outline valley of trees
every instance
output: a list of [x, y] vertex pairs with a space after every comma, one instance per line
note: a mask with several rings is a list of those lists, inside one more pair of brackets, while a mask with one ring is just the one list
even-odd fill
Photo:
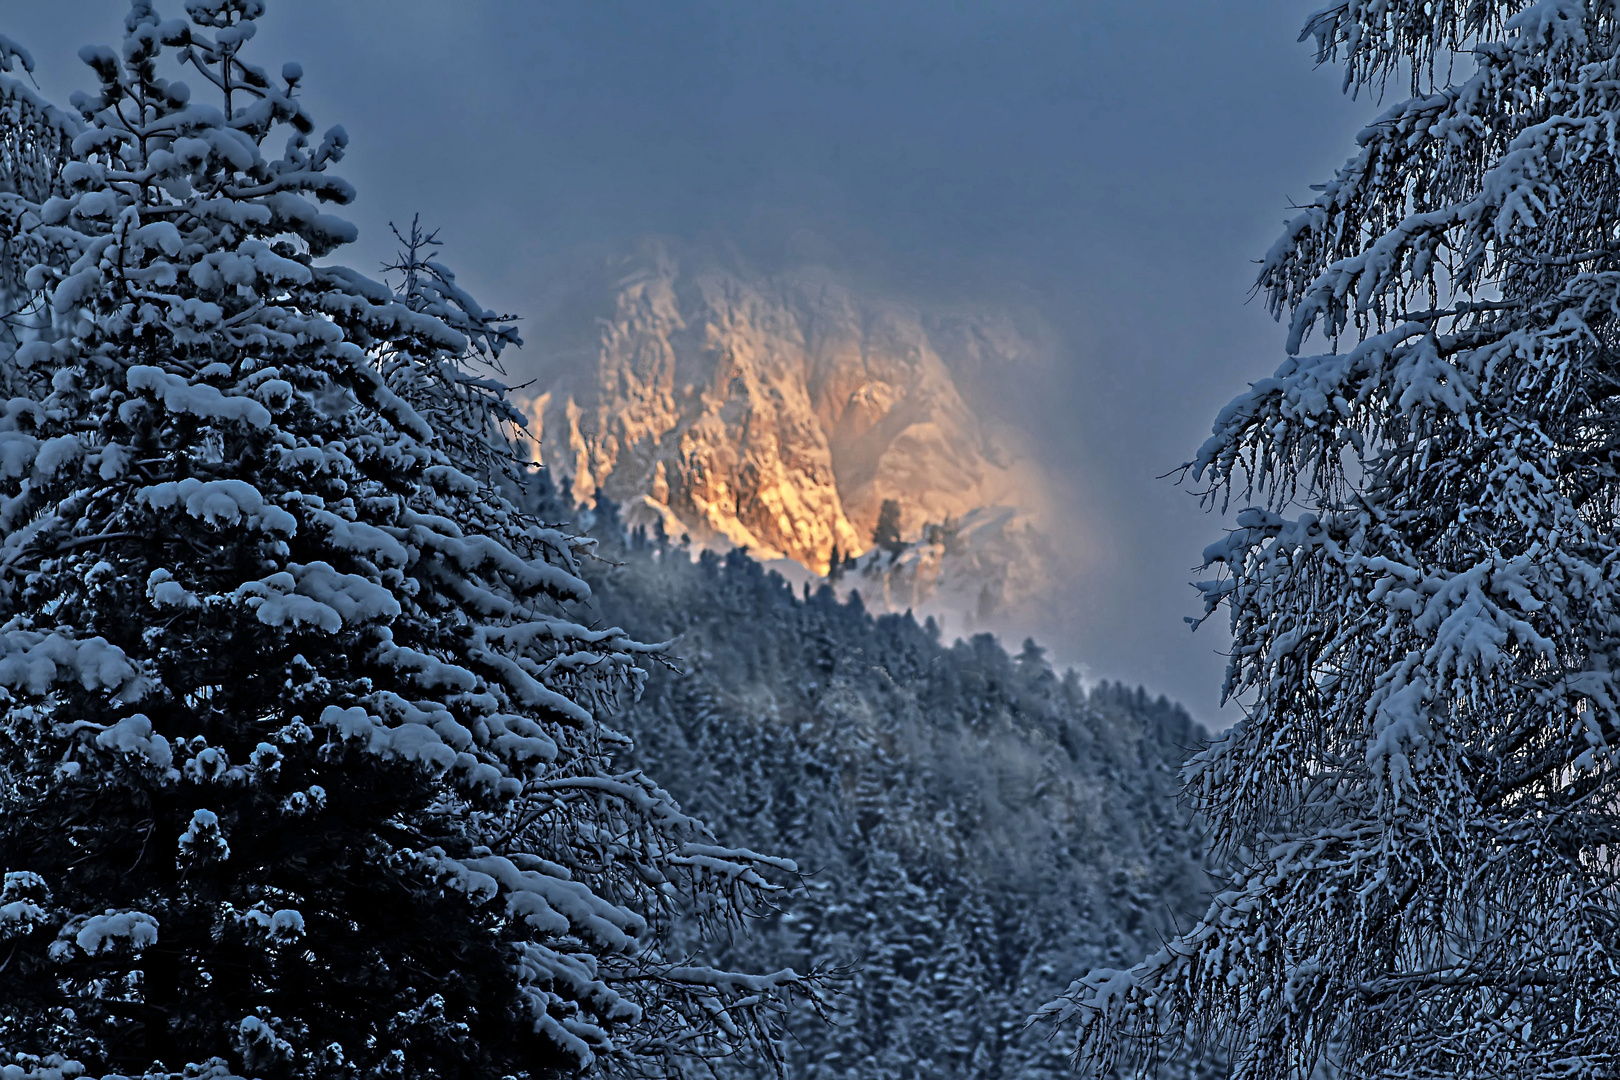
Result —
[[[1011, 656], [987, 634], [950, 645], [908, 615], [870, 616], [858, 602], [838, 603], [830, 586], [803, 597], [739, 552], [698, 556], [639, 531], [627, 537], [609, 506], [593, 516], [603, 561], [585, 568], [594, 593], [587, 610], [645, 640], [673, 640], [680, 670], [655, 672], [643, 697], [618, 723], [636, 740], [635, 758], [729, 842], [790, 855], [805, 873], [806, 893], [718, 952], [719, 963], [753, 969], [836, 967], [847, 974], [829, 1026], [801, 1012], [786, 1045], [790, 1076], [819, 1078], [1056, 1077], [1071, 1075], [1070, 1047], [1024, 1019], [1088, 965], [1118, 962], [1152, 948], [1198, 913], [1208, 890], [1201, 835], [1176, 803], [1178, 765], [1206, 736], [1178, 707], [1118, 684], [1083, 688], [1073, 673], [1055, 673], [1033, 641]], [[1195, 1055], [1183, 1055], [1164, 1075], [1202, 1075], [1213, 1067]]]

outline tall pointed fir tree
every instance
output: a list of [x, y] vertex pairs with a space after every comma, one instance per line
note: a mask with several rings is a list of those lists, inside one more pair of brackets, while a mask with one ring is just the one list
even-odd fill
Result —
[[[1620, 738], [1620, 4], [1603, 0], [1339, 0], [1310, 18], [1320, 59], [1344, 63], [1347, 88], [1380, 93], [1409, 78], [1412, 92], [1361, 133], [1356, 152], [1264, 258], [1259, 285], [1289, 324], [1287, 361], [1226, 408], [1191, 468], [1221, 505], [1240, 500], [1235, 530], [1204, 557], [1224, 574], [1203, 586], [1210, 611], [1228, 605], [1235, 642], [1225, 691], [1245, 704], [1245, 719], [1186, 767], [1188, 789], [1236, 868], [1202, 922], [1135, 969], [1092, 972], [1045, 1012], [1076, 1030], [1080, 1057], [1106, 1067], [1123, 1048], [1147, 1053], [1181, 1031], [1232, 1044], [1238, 1078], [1306, 1077], [1324, 1060], [1349, 1077], [1608, 1077], [1620, 1072], [1620, 788], [1614, 752]], [[1313, 330], [1327, 340], [1325, 355], [1302, 351]]]
[[[818, 985], [789, 971], [753, 977], [675, 963], [660, 952], [661, 930], [676, 911], [720, 925], [769, 900], [789, 863], [723, 847], [642, 773], [615, 771], [607, 710], [638, 691], [649, 648], [615, 629], [586, 630], [567, 611], [588, 593], [576, 563], [588, 545], [523, 516], [495, 487], [502, 459], [489, 440], [508, 411], [482, 363], [518, 339], [462, 291], [414, 230], [394, 287], [325, 261], [355, 230], [316, 206], [353, 197], [332, 171], [348, 140], [340, 127], [313, 141], [294, 63], [274, 78], [244, 59], [262, 0], [188, 0], [186, 19], [168, 20], [134, 0], [121, 49], [84, 49], [100, 89], [74, 98], [77, 117], [51, 109], [12, 76], [0, 77], [0, 250], [8, 313], [0, 363], [0, 931], [0, 1069], [7, 1077], [105, 1072], [265, 1077], [556, 1076], [604, 1066], [661, 1075], [710, 1055], [756, 1051], [774, 1059], [773, 1018], [787, 1000]], [[20, 47], [0, 41], [7, 71], [32, 65]]]

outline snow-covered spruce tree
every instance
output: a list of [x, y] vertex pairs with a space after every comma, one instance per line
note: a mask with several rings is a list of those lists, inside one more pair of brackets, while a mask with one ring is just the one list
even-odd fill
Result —
[[[1598, 1077], [1620, 1073], [1620, 762], [1620, 217], [1620, 6], [1610, 0], [1340, 0], [1309, 20], [1322, 59], [1344, 62], [1348, 87], [1384, 92], [1389, 81], [1411, 79], [1412, 97], [1386, 110], [1359, 138], [1356, 152], [1265, 258], [1259, 283], [1278, 315], [1290, 315], [1289, 360], [1225, 409], [1192, 466], [1217, 501], [1242, 500], [1235, 531], [1205, 554], [1225, 574], [1204, 586], [1209, 610], [1228, 605], [1235, 642], [1225, 691], [1246, 704], [1245, 720], [1186, 766], [1188, 789], [1237, 869], [1200, 924], [1135, 969], [1092, 972], [1044, 1013], [1077, 1029], [1079, 1056], [1105, 1068], [1123, 1048], [1146, 1052], [1181, 1031], [1233, 1044], [1236, 1077], [1305, 1077], [1324, 1058], [1349, 1077]], [[1325, 356], [1301, 352], [1313, 329], [1331, 345]]]
[[[722, 923], [769, 899], [783, 862], [723, 847], [643, 774], [613, 768], [622, 741], [601, 718], [640, 687], [646, 647], [616, 629], [587, 630], [566, 613], [588, 593], [576, 563], [587, 545], [521, 514], [493, 486], [501, 456], [489, 446], [507, 407], [479, 366], [517, 337], [458, 288], [414, 230], [394, 287], [325, 261], [355, 230], [315, 205], [353, 197], [332, 171], [348, 139], [339, 127], [314, 142], [292, 63], [275, 79], [243, 59], [262, 0], [189, 0], [186, 19], [166, 20], [134, 0], [121, 49], [84, 49], [100, 88], [74, 98], [78, 119], [51, 111], [12, 79], [0, 75], [0, 101], [45, 137], [69, 134], [57, 177], [0, 177], [0, 249], [29, 303], [10, 313], [0, 373], [0, 917], [0, 1064], [28, 1076], [85, 1070], [264, 1077], [549, 1076], [603, 1067], [661, 1075], [694, 1058], [738, 1052], [774, 1055], [773, 1018], [787, 999], [818, 984], [787, 971], [755, 978], [674, 963], [660, 953], [660, 929], [677, 910]], [[0, 135], [0, 167], [45, 160], [15, 153], [18, 129]], [[6, 44], [7, 67], [27, 57]]]
[[[39, 203], [54, 194], [62, 194], [60, 172], [71, 152], [69, 142], [78, 129], [74, 119], [13, 78], [0, 82], [0, 181], [6, 190], [23, 197], [8, 206], [0, 207], [0, 215], [21, 206]], [[19, 343], [12, 324], [32, 305], [22, 275], [35, 259], [18, 245], [30, 242], [12, 220], [0, 227], [0, 336], [8, 352]], [[34, 63], [30, 54], [18, 44], [0, 34], [0, 76], [13, 71], [31, 72]]]

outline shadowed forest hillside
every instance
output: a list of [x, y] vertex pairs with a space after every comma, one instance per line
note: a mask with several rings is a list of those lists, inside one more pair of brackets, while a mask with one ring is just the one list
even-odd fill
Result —
[[801, 593], [741, 553], [697, 555], [638, 530], [627, 535], [612, 506], [583, 517], [601, 543], [587, 620], [623, 625], [642, 640], [673, 640], [674, 668], [655, 672], [642, 699], [618, 723], [636, 742], [635, 757], [691, 811], [709, 821], [722, 841], [796, 859], [814, 901], [767, 915], [714, 960], [755, 969], [832, 965], [851, 972], [832, 1028], [802, 1016], [789, 1051], [794, 1077], [925, 1078], [1057, 1077], [1071, 1075], [1067, 1045], [1023, 1026], [1024, 1018], [1091, 966], [1128, 963], [1201, 912], [1206, 892], [1200, 833], [1176, 802], [1178, 764], [1206, 735], [1180, 707], [1119, 684], [1084, 688], [1073, 672], [1055, 672], [1032, 641], [1011, 656], [989, 634], [945, 644], [932, 624], [903, 615], [871, 616], [857, 599], [841, 604], [830, 588]]

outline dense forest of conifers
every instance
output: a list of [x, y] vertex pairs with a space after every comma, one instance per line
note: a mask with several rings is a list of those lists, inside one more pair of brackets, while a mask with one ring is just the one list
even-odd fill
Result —
[[1023, 1021], [1080, 974], [1097, 965], [1127, 966], [1202, 912], [1207, 891], [1200, 831], [1176, 802], [1178, 765], [1206, 734], [1178, 705], [1117, 683], [1085, 687], [1073, 671], [1056, 672], [1033, 641], [1012, 656], [989, 634], [948, 643], [909, 615], [871, 616], [857, 598], [840, 604], [828, 588], [802, 594], [740, 552], [699, 554], [622, 528], [609, 505], [584, 518], [601, 542], [601, 560], [586, 568], [595, 594], [586, 612], [601, 625], [618, 623], [642, 640], [671, 640], [672, 667], [656, 670], [640, 703], [617, 721], [636, 742], [635, 758], [725, 842], [793, 858], [804, 873], [805, 900], [766, 915], [715, 959], [740, 970], [834, 966], [848, 975], [831, 1028], [804, 1014], [794, 1026], [788, 1052], [794, 1077], [1054, 1077], [1072, 1075], [1067, 1042]]

